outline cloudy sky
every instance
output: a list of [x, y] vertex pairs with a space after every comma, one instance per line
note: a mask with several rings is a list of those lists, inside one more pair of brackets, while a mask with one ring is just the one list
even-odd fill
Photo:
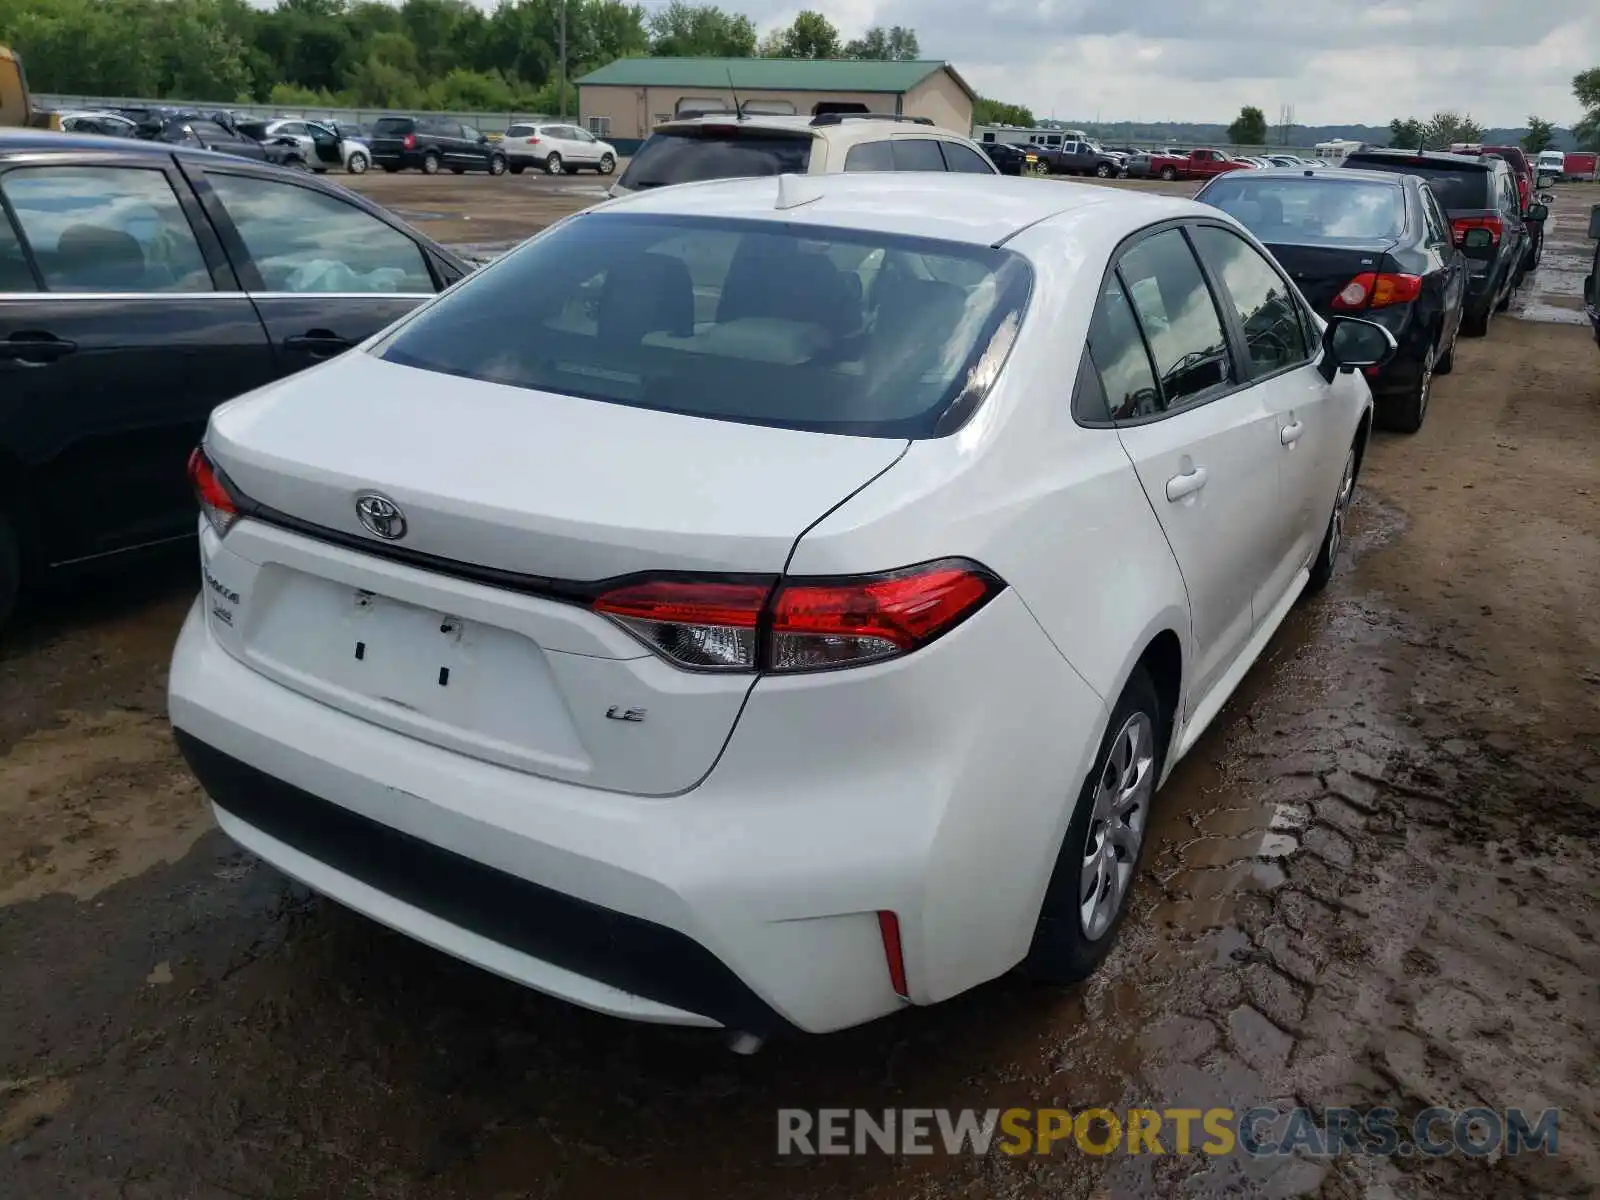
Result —
[[1580, 115], [1569, 86], [1574, 73], [1600, 64], [1600, 0], [811, 0], [723, 0], [724, 6], [749, 13], [763, 31], [791, 20], [800, 7], [819, 8], [849, 37], [871, 24], [902, 24], [916, 29], [924, 57], [947, 59], [982, 94], [1029, 105], [1037, 116], [1090, 119], [1229, 121], [1243, 104], [1256, 104], [1273, 123], [1286, 103], [1301, 124], [1386, 123], [1395, 115], [1426, 115], [1446, 107], [1468, 112], [1486, 126], [1519, 126], [1532, 113], [1566, 126]]

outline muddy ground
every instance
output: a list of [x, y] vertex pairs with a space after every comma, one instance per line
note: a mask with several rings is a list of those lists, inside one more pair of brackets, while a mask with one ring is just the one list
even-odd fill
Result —
[[[1299, 607], [1213, 728], [1162, 791], [1134, 909], [1118, 948], [1090, 984], [1053, 992], [1005, 979], [945, 1005], [831, 1037], [772, 1043], [753, 1059], [729, 1056], [713, 1035], [626, 1024], [570, 1008], [451, 960], [314, 897], [230, 846], [173, 751], [164, 719], [165, 660], [194, 588], [189, 556], [39, 600], [0, 646], [0, 1197], [380, 1197], [384, 1199], [658, 1197], [1582, 1196], [1600, 1188], [1600, 348], [1574, 324], [1504, 318], [1484, 341], [1465, 341], [1419, 435], [1376, 437], [1362, 479], [1349, 554], [1329, 591]], [[1286, 1105], [1562, 1109], [1556, 1157], [1256, 1161], [1227, 1157], [778, 1158], [777, 1107]], [[584, 201], [570, 181], [377, 178], [360, 184], [455, 242], [502, 242]], [[1566, 193], [1552, 234], [1553, 264], [1521, 303], [1569, 309], [1561, 255], [1579, 251], [1577, 202]]]

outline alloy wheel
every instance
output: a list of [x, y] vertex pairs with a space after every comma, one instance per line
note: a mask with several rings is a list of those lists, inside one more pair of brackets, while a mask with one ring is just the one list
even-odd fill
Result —
[[1115, 920], [1126, 899], [1142, 843], [1154, 789], [1155, 739], [1151, 717], [1143, 711], [1133, 711], [1112, 741], [1095, 788], [1092, 813], [1080, 867], [1079, 911], [1084, 936], [1092, 942], [1105, 934]]
[[[1344, 526], [1354, 487], [1356, 456], [1353, 448], [1348, 455], [1331, 519], [1327, 557], [1330, 564], [1336, 563], [1344, 538]], [[1431, 376], [1431, 363], [1428, 369]]]

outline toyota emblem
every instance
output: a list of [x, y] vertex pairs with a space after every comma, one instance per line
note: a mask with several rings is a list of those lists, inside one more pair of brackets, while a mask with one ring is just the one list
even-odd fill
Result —
[[393, 541], [403, 538], [407, 530], [406, 518], [396, 503], [379, 493], [367, 492], [356, 496], [356, 510], [361, 524], [369, 532], [381, 539]]

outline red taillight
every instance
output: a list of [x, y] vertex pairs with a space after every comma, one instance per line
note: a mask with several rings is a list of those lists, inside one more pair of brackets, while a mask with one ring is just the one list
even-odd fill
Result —
[[884, 658], [916, 649], [971, 613], [994, 593], [994, 578], [959, 564], [946, 564], [878, 578], [830, 583], [792, 583], [780, 588], [773, 607], [770, 669], [781, 671], [814, 670]]
[[217, 470], [201, 447], [196, 447], [189, 456], [187, 473], [202, 511], [219, 536], [224, 536], [239, 517], [237, 505]]
[[1356, 310], [1366, 308], [1378, 308], [1416, 300], [1420, 294], [1422, 282], [1421, 276], [1406, 274], [1365, 272], [1354, 277], [1334, 298], [1331, 307], [1342, 310]]
[[1504, 233], [1503, 219], [1496, 217], [1481, 217], [1479, 218], [1455, 218], [1451, 223], [1454, 243], [1458, 246], [1464, 246], [1468, 231], [1475, 229], [1484, 229], [1490, 232], [1491, 245], [1498, 246]]
[[531, 145], [537, 145], [540, 141], [540, 136], [529, 136], [526, 140], [526, 144]]
[[877, 915], [890, 981], [895, 992], [902, 997], [909, 996], [898, 918], [895, 912], [881, 909]]
[[712, 670], [750, 670], [756, 665], [757, 622], [770, 591], [770, 584], [701, 582], [662, 580], [626, 585], [603, 594], [594, 603], [594, 610], [614, 619], [664, 657], [685, 667]]
[[965, 560], [946, 560], [873, 576], [786, 581], [775, 583], [659, 580], [627, 584], [602, 594], [593, 605], [670, 661], [687, 668], [705, 670], [800, 672], [864, 664], [911, 652], [949, 631], [991, 599], [1004, 586], [992, 574]]
[[415, 148], [416, 144], [416, 139], [414, 133], [408, 133], [404, 136], [403, 143], [404, 150], [411, 150]]

